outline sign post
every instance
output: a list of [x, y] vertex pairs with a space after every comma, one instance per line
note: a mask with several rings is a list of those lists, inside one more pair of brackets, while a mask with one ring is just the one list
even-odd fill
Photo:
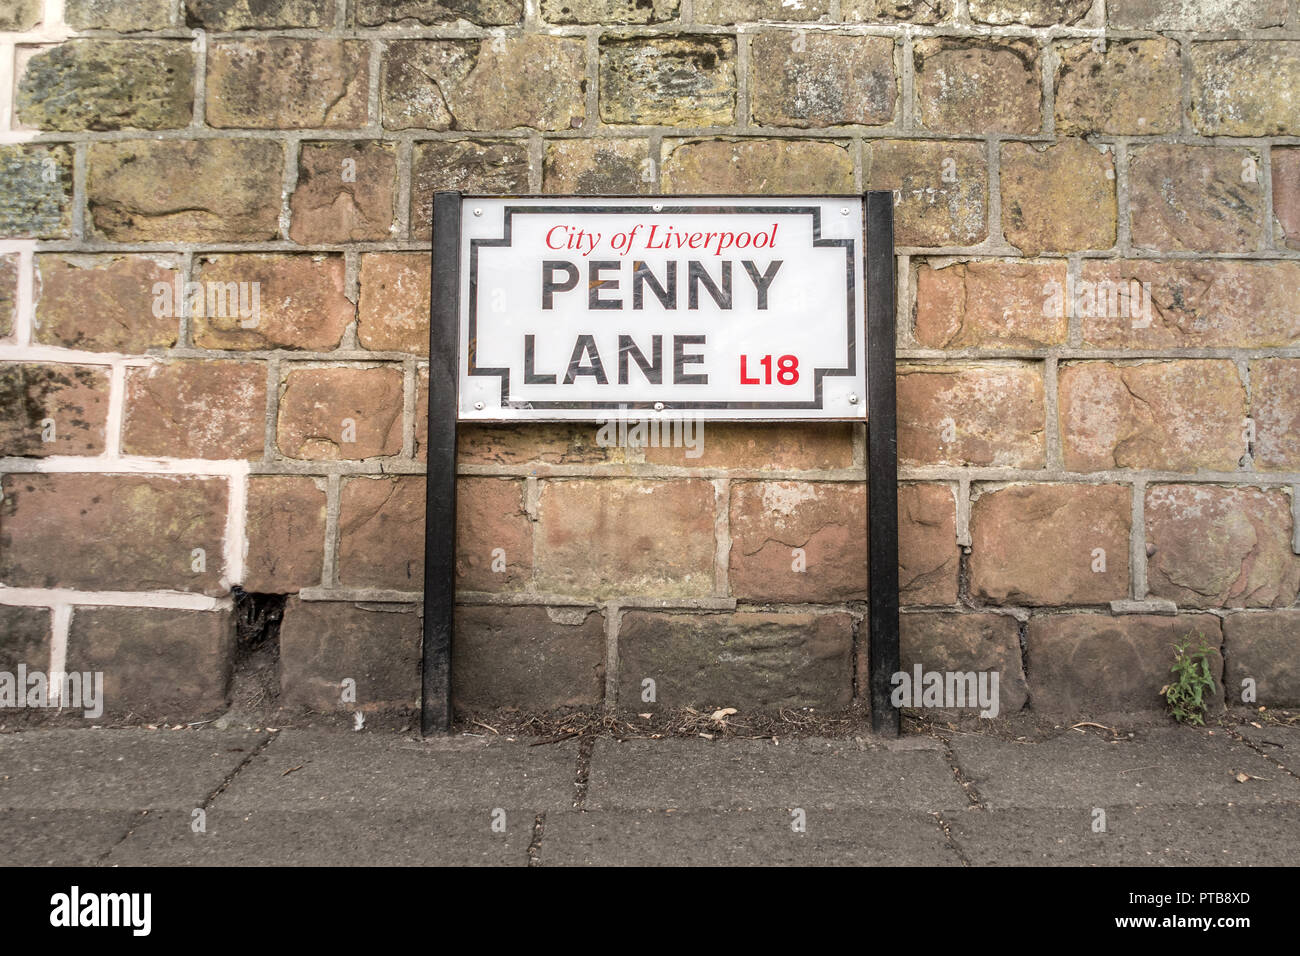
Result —
[[450, 652], [454, 609], [455, 443], [457, 421], [597, 421], [629, 414], [666, 423], [686, 415], [716, 421], [867, 421], [870, 440], [870, 560], [869, 651], [873, 729], [897, 734], [898, 713], [889, 703], [890, 677], [898, 668], [897, 541], [892, 196], [682, 197], [466, 197], [448, 191], [434, 196], [422, 726], [427, 734], [450, 726]]

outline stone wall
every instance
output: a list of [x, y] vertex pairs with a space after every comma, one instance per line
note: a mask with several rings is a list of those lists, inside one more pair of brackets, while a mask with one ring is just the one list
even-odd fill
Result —
[[[1300, 704], [1300, 10], [1290, 0], [179, 0], [0, 0], [0, 120], [0, 663], [106, 669], [110, 709], [145, 716], [221, 710], [233, 662], [232, 589], [289, 596], [280, 637], [282, 704], [321, 711], [415, 706], [418, 699], [430, 211], [432, 192], [745, 193], [894, 191], [897, 204], [902, 645], [907, 666], [1000, 670], [1004, 708], [1079, 713], [1157, 707], [1175, 639], [1199, 632], [1219, 651], [1231, 702], [1254, 677], [1262, 704]], [[454, 668], [458, 707], [847, 707], [865, 683], [865, 430], [849, 425], [707, 425], [703, 450], [602, 447], [593, 426], [463, 427], [460, 445], [458, 629]], [[340, 702], [344, 679], [357, 681], [357, 703]], [[644, 679], [656, 681], [656, 704], [641, 701]]]

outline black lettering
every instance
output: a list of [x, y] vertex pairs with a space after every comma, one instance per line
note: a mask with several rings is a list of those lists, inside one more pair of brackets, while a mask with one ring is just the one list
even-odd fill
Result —
[[702, 355], [685, 353], [685, 345], [703, 345], [706, 341], [706, 335], [675, 335], [673, 339], [674, 373], [674, 384], [708, 384], [708, 373], [694, 373], [688, 374], [684, 372], [685, 365], [702, 363], [705, 359]]
[[677, 307], [677, 262], [672, 260], [667, 263], [666, 278], [666, 285], [661, 285], [644, 262], [636, 260], [632, 279], [633, 285], [633, 310], [643, 309], [644, 284], [648, 283], [653, 293], [665, 309], [674, 311]]
[[637, 365], [648, 382], [655, 384], [663, 384], [663, 360], [662, 335], [652, 335], [652, 361], [648, 362], [630, 335], [619, 335], [619, 362], [618, 383], [622, 385], [628, 384], [629, 356]]
[[720, 309], [732, 309], [732, 270], [730, 261], [722, 261], [722, 285], [720, 290], [709, 275], [700, 261], [693, 260], [688, 262], [688, 309], [697, 311], [699, 304], [698, 286], [702, 282]]
[[754, 284], [757, 294], [757, 309], [762, 310], [768, 309], [768, 289], [783, 261], [774, 259], [769, 265], [766, 271], [760, 276], [754, 263], [745, 259], [742, 264]]
[[[579, 280], [579, 273], [576, 265], [567, 261], [551, 260], [545, 260], [542, 264], [542, 310], [549, 310], [553, 308], [553, 292], [560, 292], [569, 291], [575, 288]], [[562, 270], [567, 273], [568, 279], [561, 283], [555, 282], [554, 275], [557, 270]]]
[[525, 384], [556, 384], [556, 378], [555, 374], [547, 375], [540, 375], [535, 373], [535, 335], [528, 334], [524, 336], [524, 376]]
[[[607, 377], [592, 335], [579, 335], [576, 340], [567, 371], [563, 380], [564, 385], [574, 384], [577, 375], [590, 375], [595, 377], [597, 383], [603, 385], [608, 384]], [[590, 356], [591, 364], [586, 366], [582, 366], [582, 358]]]
[[589, 265], [588, 304], [589, 310], [617, 310], [622, 308], [622, 299], [602, 300], [599, 294], [602, 289], [617, 289], [619, 285], [618, 279], [603, 279], [599, 276], [602, 271], [619, 268], [619, 263], [615, 261], [591, 261]]

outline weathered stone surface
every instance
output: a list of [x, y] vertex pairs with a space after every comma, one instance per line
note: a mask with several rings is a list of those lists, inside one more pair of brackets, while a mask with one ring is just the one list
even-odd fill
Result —
[[1044, 416], [1044, 387], [1040, 368], [1028, 365], [998, 365], [955, 368], [938, 365], [899, 366], [897, 381], [898, 411], [898, 448], [900, 463], [918, 465], [960, 465], [1013, 467], [1042, 467], [1045, 459]]
[[890, 189], [895, 193], [895, 239], [899, 246], [961, 246], [977, 244], [987, 237], [987, 211], [988, 193], [986, 152], [983, 144], [970, 142], [879, 140], [864, 148], [864, 175], [869, 189]]
[[1107, 0], [1106, 12], [1109, 25], [1125, 29], [1223, 31], [1279, 26], [1285, 23], [1287, 12], [1286, 0], [1160, 0]]
[[714, 564], [714, 491], [711, 481], [696, 479], [664, 481], [611, 479], [546, 480], [540, 494], [536, 554], [536, 587], [540, 592], [579, 595], [703, 596], [712, 593]]
[[264, 364], [223, 361], [183, 361], [128, 369], [127, 376], [122, 448], [125, 453], [160, 457], [238, 459], [260, 458], [264, 450], [266, 411], [266, 369]]
[[850, 468], [853, 463], [853, 427], [843, 423], [802, 423], [796, 424], [757, 423], [701, 423], [696, 436], [697, 448], [662, 446], [644, 448], [646, 463], [698, 468], [761, 469], [789, 469], [812, 470]]
[[215, 314], [205, 306], [200, 315], [191, 313], [190, 326], [193, 342], [201, 348], [240, 350], [285, 348], [290, 349], [327, 350], [335, 348], [354, 317], [355, 307], [345, 294], [345, 262], [340, 255], [220, 254], [196, 260], [196, 280], [205, 284], [218, 283], [228, 290], [230, 282], [248, 289], [249, 303], [254, 282], [258, 290], [256, 315], [246, 319], [242, 311], [228, 308]]
[[60, 238], [70, 236], [73, 153], [69, 146], [38, 144], [0, 144], [0, 238]]
[[[9, 474], [2, 479], [3, 499], [0, 503], [0, 581], [10, 587], [57, 587], [96, 590], [175, 590], [222, 594], [222, 549], [226, 519], [227, 481], [216, 478], [87, 474]], [[199, 566], [196, 549], [202, 549], [202, 571]]]
[[88, 211], [96, 232], [115, 241], [191, 242], [271, 239], [277, 237], [284, 157], [282, 144], [268, 140], [201, 140], [99, 142], [89, 145], [87, 199]]
[[1192, 72], [1191, 117], [1197, 131], [1208, 136], [1254, 136], [1295, 135], [1300, 132], [1300, 41], [1225, 40], [1191, 44], [1190, 52]]
[[952, 490], [945, 484], [908, 484], [898, 486], [899, 552], [899, 600], [906, 605], [938, 605], [956, 603], [958, 596], [959, 551], [956, 541], [956, 524], [955, 503]]
[[842, 0], [842, 16], [847, 21], [863, 22], [904, 20], [916, 24], [933, 24], [949, 18], [955, 9], [954, 0]]
[[0, 8], [0, 30], [9, 31], [26, 31], [41, 23], [43, 14], [43, 0], [7, 0]]
[[68, 640], [67, 670], [78, 672], [103, 672], [104, 712], [108, 715], [131, 715], [145, 719], [192, 719], [225, 710], [233, 660], [234, 620], [230, 610], [196, 611], [161, 608], [115, 607], [78, 607], [73, 612]]
[[1096, 604], [1127, 598], [1129, 591], [1129, 535], [1131, 508], [1129, 488], [1116, 485], [1015, 484], [982, 493], [973, 501], [971, 515], [970, 592], [978, 600], [1004, 605]]
[[594, 24], [598, 25], [659, 23], [675, 19], [679, 14], [680, 0], [541, 0], [540, 7], [542, 18], [548, 22], [560, 24]]
[[1055, 104], [1056, 128], [1058, 135], [1083, 136], [1097, 133], [1120, 135], [1148, 135], [1178, 132], [1181, 124], [1181, 69], [1178, 43], [1172, 39], [1162, 38], [1108, 41], [1100, 52], [1091, 41], [1066, 41], [1055, 46], [1059, 60], [1055, 77]]
[[1251, 149], [1156, 144], [1133, 150], [1130, 157], [1130, 215], [1133, 244], [1158, 250], [1244, 252], [1256, 250], [1263, 236], [1264, 190], [1258, 168], [1258, 155]]
[[17, 254], [0, 256], [0, 336], [9, 336], [14, 330], [16, 317], [19, 258]]
[[1087, 14], [1092, 5], [1091, 0], [970, 0], [970, 16], [975, 22], [997, 25], [1015, 24], [1029, 26], [1071, 25], [1078, 22]]
[[1246, 392], [1232, 360], [1191, 360], [1122, 365], [1109, 362], [1065, 363], [1059, 371], [1059, 413], [1065, 468], [1079, 472], [1124, 468], [1151, 468], [1174, 471], [1193, 471], [1202, 468], [1232, 472], [1246, 450], [1242, 432], [1246, 408]]
[[[1007, 717], [1022, 710], [1027, 702], [1028, 691], [1019, 639], [1018, 621], [1008, 615], [987, 613], [917, 613], [900, 615], [900, 669], [912, 676], [916, 665], [922, 665], [923, 672], [936, 671], [943, 673], [994, 672], [998, 674], [998, 717]], [[956, 709], [968, 712], [980, 710], [977, 698], [968, 707]], [[859, 686], [867, 675], [864, 662], [860, 669]]]
[[931, 38], [918, 41], [913, 48], [919, 124], [925, 129], [949, 133], [984, 133], [989, 132], [1034, 133], [1041, 127], [1041, 89], [1037, 44], [1026, 40], [992, 40], [957, 38]]
[[0, 670], [15, 675], [19, 663], [25, 663], [29, 670], [49, 670], [51, 614], [50, 609], [0, 605]]
[[211, 31], [230, 31], [252, 29], [294, 28], [329, 28], [333, 26], [337, 5], [331, 0], [185, 0], [184, 11], [187, 24], [191, 26], [201, 26]]
[[[420, 678], [421, 619], [414, 606], [386, 605], [357, 605], [334, 602], [305, 602], [293, 596], [287, 601], [280, 636], [280, 663], [281, 705], [290, 708], [300, 708], [322, 713], [370, 712], [394, 709], [413, 710], [419, 706]], [[355, 702], [343, 702], [345, 680], [355, 681]]]
[[524, 0], [357, 0], [356, 17], [358, 25], [370, 26], [407, 21], [415, 21], [429, 25], [461, 20], [485, 26], [511, 25], [519, 22], [523, 15]]
[[600, 113], [602, 122], [619, 124], [708, 126], [730, 124], [735, 120], [736, 76], [736, 48], [734, 38], [709, 35], [683, 35], [666, 37], [626, 37], [602, 38], [600, 46]]
[[363, 459], [400, 454], [402, 447], [403, 398], [403, 375], [398, 367], [387, 365], [373, 368], [342, 367], [301, 369], [288, 372], [280, 388], [277, 444], [281, 453], [290, 458], [317, 460]]
[[520, 127], [548, 130], [578, 128], [585, 121], [585, 48], [582, 38], [529, 35], [518, 37], [485, 38], [481, 40], [399, 40], [388, 43], [381, 80], [381, 97], [384, 127], [391, 129], [476, 130], [503, 130]]
[[1300, 249], [1300, 148], [1275, 148], [1271, 150], [1272, 164], [1272, 178], [1276, 242], [1292, 249]]
[[[535, 464], [559, 465], [621, 462], [625, 460], [625, 449], [617, 446], [601, 446], [597, 441], [598, 428], [594, 425], [555, 423], [532, 423], [521, 425], [465, 423], [458, 428], [457, 456], [459, 462], [467, 464], [494, 464], [498, 465]], [[425, 370], [421, 394], [427, 414], [427, 370]], [[417, 433], [417, 444], [422, 450], [426, 440]]]
[[808, 128], [847, 124], [884, 125], [894, 121], [898, 90], [894, 69], [894, 44], [891, 38], [841, 35], [817, 32], [807, 36], [794, 48], [788, 31], [758, 33], [752, 41], [750, 94], [753, 119], [758, 125]]
[[[622, 710], [651, 711], [694, 707], [702, 710], [740, 705], [747, 712], [806, 707], [835, 710], [849, 706], [852, 695], [852, 618], [846, 613], [816, 614], [738, 613], [721, 615], [625, 611], [619, 629], [619, 703]], [[643, 680], [654, 680], [654, 701], [643, 700]]]
[[0, 422], [0, 456], [42, 457], [53, 455], [94, 455], [104, 452], [109, 401], [109, 370], [100, 367], [13, 363], [2, 363], [0, 367], [0, 408], [5, 410]]
[[171, 24], [170, 4], [162, 4], [154, 0], [64, 0], [64, 21], [76, 30], [100, 29], [124, 32], [167, 29]]
[[431, 278], [427, 253], [376, 253], [363, 256], [361, 261], [360, 294], [358, 316], [358, 340], [364, 348], [378, 351], [391, 350], [427, 355], [429, 344], [430, 286]]
[[290, 239], [303, 244], [335, 243], [392, 238], [397, 192], [397, 151], [395, 143], [330, 142], [326, 143], [304, 143], [301, 148], [297, 186], [292, 194]]
[[1255, 699], [1244, 702], [1273, 707], [1294, 707], [1300, 705], [1300, 610], [1283, 610], [1264, 613], [1244, 613], [1230, 614], [1223, 619], [1224, 643], [1226, 654], [1225, 687], [1229, 705], [1242, 703], [1243, 681], [1254, 681]]
[[94, 256], [43, 254], [37, 256], [36, 306], [33, 339], [40, 343], [84, 350], [141, 353], [151, 348], [173, 346], [178, 338], [179, 316], [174, 289], [179, 264], [173, 258], [140, 255]]
[[[1251, 388], [1251, 415], [1255, 424], [1254, 460], [1257, 468], [1264, 470], [1300, 471], [1300, 359], [1256, 359], [1250, 366]], [[1291, 285], [1287, 289], [1293, 297], [1297, 286]]]
[[1292, 523], [1290, 501], [1284, 490], [1202, 485], [1154, 485], [1147, 490], [1145, 516], [1148, 557], [1148, 583], [1152, 594], [1194, 607], [1287, 607], [1294, 602], [1300, 589], [1300, 558], [1291, 551]]
[[1209, 702], [1212, 714], [1223, 701], [1220, 621], [1208, 613], [1170, 616], [1129, 615], [1114, 617], [1097, 614], [1063, 614], [1032, 617], [1027, 631], [1027, 658], [1032, 709], [1048, 714], [1077, 716], [1166, 709], [1167, 705], [1159, 691], [1170, 682], [1178, 642], [1201, 635], [1212, 650], [1210, 661], [1217, 690]]
[[421, 592], [423, 586], [425, 479], [416, 475], [376, 478], [360, 477], [347, 480], [342, 489], [339, 518], [339, 583], [348, 587], [372, 587]]
[[452, 692], [454, 708], [461, 713], [509, 708], [531, 713], [598, 705], [603, 698], [605, 651], [604, 623], [600, 613], [590, 609], [523, 607], [460, 606], [456, 610], [456, 637], [452, 651]]
[[919, 345], [931, 348], [1040, 348], [1065, 343], [1069, 320], [1064, 302], [1067, 273], [1065, 261], [1038, 262], [979, 260], [952, 264], [939, 268], [924, 262], [917, 271], [917, 289], [914, 310], [914, 334]]
[[1293, 262], [1235, 262], [1205, 259], [1162, 262], [1147, 260], [1088, 260], [1083, 263], [1075, 308], [1080, 317], [1084, 344], [1097, 347], [1174, 348], [1241, 347], [1268, 348], [1300, 345], [1300, 310], [1296, 306], [1292, 289], [1300, 287], [1300, 264]]
[[533, 561], [532, 524], [525, 510], [523, 480], [488, 477], [461, 477], [457, 483], [457, 539], [456, 584], [458, 588], [477, 591], [509, 591], [526, 589], [531, 582]]
[[731, 542], [729, 569], [730, 592], [738, 598], [764, 601], [829, 602], [866, 599], [867, 591], [867, 495], [864, 483], [769, 481], [732, 483], [729, 521]]
[[519, 194], [528, 192], [529, 166], [527, 146], [519, 141], [418, 141], [414, 146], [411, 171], [411, 205], [410, 210], [411, 238], [427, 241], [431, 236], [433, 194], [439, 190], [455, 190], [468, 193], [503, 194]]
[[247, 591], [257, 593], [295, 593], [302, 588], [320, 585], [325, 542], [326, 503], [325, 478], [259, 475], [248, 478], [245, 536], [246, 548], [242, 586]]
[[1001, 189], [1004, 232], [1009, 243], [1020, 248], [1025, 255], [1035, 255], [1044, 250], [1061, 252], [1112, 247], [1116, 239], [1117, 205], [1113, 156], [1077, 139], [1065, 139], [1043, 149], [1027, 143], [1005, 143], [1002, 147]]
[[188, 126], [192, 117], [194, 57], [189, 42], [166, 40], [71, 40], [38, 53], [27, 62], [16, 92], [16, 114], [22, 124], [39, 129], [64, 131], [134, 129], [167, 129]]
[[222, 128], [276, 129], [281, 128], [355, 128], [366, 124], [369, 83], [369, 45], [361, 41], [275, 37], [211, 41], [207, 55], [206, 118], [210, 125]]
[[708, 140], [698, 141], [665, 139], [662, 177], [664, 193], [736, 193], [797, 194], [842, 193], [852, 191], [853, 163], [847, 149], [836, 143], [784, 140]]
[[658, 185], [658, 174], [649, 158], [647, 141], [639, 139], [565, 139], [550, 141], [547, 145], [543, 167], [543, 191], [549, 193], [592, 195], [644, 194], [655, 191]]
[[718, 24], [746, 23], [760, 20], [801, 21], [817, 20], [829, 13], [829, 0], [802, 0], [797, 7], [786, 0], [698, 0], [693, 11], [697, 23]]

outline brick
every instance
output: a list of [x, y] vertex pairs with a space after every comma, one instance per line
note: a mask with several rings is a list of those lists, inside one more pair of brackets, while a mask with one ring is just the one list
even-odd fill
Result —
[[975, 22], [996, 25], [1014, 24], [1028, 26], [1070, 25], [1077, 23], [1086, 16], [1092, 5], [1091, 0], [970, 0], [970, 16]]
[[0, 408], [7, 410], [0, 422], [0, 456], [45, 457], [51, 455], [97, 455], [105, 450], [110, 384], [109, 369], [96, 367], [44, 364], [0, 363]]
[[677, 19], [681, 0], [541, 0], [540, 9], [542, 18], [549, 23], [564, 24], [591, 24], [598, 25], [659, 23]]
[[1261, 181], [1243, 181], [1243, 175], [1262, 180], [1255, 151], [1243, 148], [1197, 147], [1159, 144], [1134, 149], [1130, 158], [1130, 214], [1133, 245], [1165, 251], [1198, 251], [1249, 252], [1258, 248], [1263, 237], [1264, 188]]
[[[781, 424], [758, 422], [754, 423], [700, 423], [696, 448], [662, 446], [644, 448], [646, 463], [686, 467], [768, 470], [813, 470], [850, 468], [853, 464], [853, 426], [846, 423], [817, 423]], [[690, 457], [691, 451], [699, 451], [697, 457]]]
[[[304, 602], [295, 597], [287, 601], [280, 636], [280, 702], [283, 707], [325, 713], [415, 711], [420, 705], [421, 618], [413, 606], [348, 604], [336, 602]], [[355, 681], [355, 702], [343, 703], [343, 681]]]
[[710, 481], [697, 479], [663, 481], [616, 479], [575, 479], [544, 482], [541, 487], [536, 552], [536, 587], [540, 592], [579, 595], [650, 595], [660, 597], [704, 596], [712, 593], [714, 564], [714, 490]]
[[390, 239], [394, 236], [397, 189], [397, 153], [395, 143], [332, 142], [302, 144], [297, 185], [290, 200], [291, 216], [290, 238], [304, 245]]
[[1291, 551], [1292, 517], [1289, 497], [1284, 490], [1202, 485], [1154, 485], [1147, 489], [1145, 515], [1148, 562], [1148, 583], [1151, 593], [1191, 607], [1287, 607], [1294, 602], [1300, 589], [1300, 558]]
[[7, 336], [14, 332], [17, 314], [17, 290], [20, 259], [18, 254], [0, 255], [0, 337]]
[[842, 0], [842, 16], [846, 21], [861, 22], [905, 20], [915, 24], [933, 24], [948, 19], [955, 9], [954, 0]]
[[1098, 604], [1129, 597], [1129, 535], [1131, 507], [1129, 488], [1116, 485], [1016, 484], [983, 492], [973, 500], [971, 514], [970, 590], [975, 599], [998, 605]]
[[663, 192], [668, 193], [713, 193], [807, 194], [851, 192], [853, 187], [853, 163], [847, 150], [837, 143], [787, 140], [708, 140], [698, 141], [665, 139], [663, 145], [665, 157], [662, 169]]
[[359, 0], [356, 6], [356, 18], [359, 25], [371, 26], [408, 21], [414, 21], [428, 25], [464, 20], [484, 26], [512, 25], [521, 21], [523, 14], [523, 0], [421, 0]]
[[170, 257], [137, 255], [91, 256], [56, 254], [36, 255], [37, 272], [35, 318], [32, 338], [39, 343], [83, 350], [142, 353], [152, 348], [166, 348], [176, 344], [179, 322], [174, 283], [179, 272], [178, 262]]
[[916, 41], [913, 52], [919, 125], [923, 128], [935, 131], [957, 133], [1035, 133], [1041, 128], [1041, 90], [1037, 44], [1024, 40], [996, 40], [953, 38], [931, 38]]
[[121, 607], [77, 607], [72, 614], [67, 651], [68, 672], [102, 672], [104, 714], [150, 720], [197, 718], [227, 709], [234, 647], [234, 622], [231, 610], [197, 611], [157, 608]]
[[899, 90], [894, 71], [894, 44], [891, 38], [841, 35], [818, 32], [802, 37], [796, 48], [788, 31], [770, 31], [757, 34], [752, 41], [750, 94], [753, 118], [758, 125], [807, 128], [851, 124], [874, 126], [893, 123]]
[[466, 193], [501, 194], [521, 194], [529, 191], [529, 163], [527, 145], [517, 141], [467, 141], [415, 142], [411, 170], [411, 195], [410, 218], [412, 238], [427, 241], [431, 236], [433, 195], [438, 190], [454, 190]]
[[263, 0], [259, 2], [244, 0], [184, 0], [185, 21], [192, 26], [201, 26], [211, 31], [223, 32], [252, 29], [297, 28], [329, 29], [334, 24], [336, 5], [332, 0]]
[[1095, 48], [1092, 41], [1065, 41], [1056, 45], [1058, 61], [1054, 80], [1056, 127], [1058, 135], [1083, 136], [1100, 133], [1114, 135], [1149, 135], [1179, 132], [1181, 125], [1181, 67], [1178, 43], [1162, 37], [1152, 39], [1107, 41], [1101, 51]]
[[346, 587], [369, 587], [414, 591], [423, 590], [424, 546], [425, 479], [416, 475], [377, 478], [357, 477], [345, 482], [341, 493], [339, 517], [339, 583]]
[[946, 484], [901, 484], [898, 489], [899, 565], [899, 591], [901, 604], [910, 605], [939, 605], [956, 603], [958, 596], [959, 551], [956, 540], [956, 510], [952, 491]]
[[797, 21], [817, 20], [829, 14], [829, 0], [804, 0], [797, 7], [782, 0], [697, 0], [694, 12], [695, 22], [709, 24], [728, 24], [747, 23], [760, 20]]
[[550, 193], [592, 195], [621, 195], [650, 193], [658, 187], [658, 178], [654, 165], [649, 158], [648, 141], [638, 139], [564, 139], [547, 142], [543, 166], [543, 192]]
[[1123, 29], [1160, 30], [1218, 31], [1250, 29], [1284, 25], [1287, 15], [1287, 0], [1218, 0], [1210, 4], [1202, 0], [1108, 0], [1106, 11], [1109, 25]]
[[1262, 613], [1239, 613], [1227, 615], [1223, 620], [1224, 644], [1226, 652], [1225, 689], [1230, 705], [1242, 702], [1243, 682], [1248, 679], [1254, 681], [1255, 699], [1249, 703], [1272, 707], [1300, 707], [1300, 625], [1300, 610], [1282, 610]]
[[901, 464], [1015, 467], [1042, 467], [1045, 462], [1044, 411], [1044, 387], [1040, 368], [1026, 365], [949, 367], [938, 365], [899, 366], [897, 382], [898, 410], [898, 451]]
[[237, 459], [261, 458], [264, 452], [267, 368], [262, 364], [221, 361], [182, 361], [128, 369], [122, 443], [124, 453], [159, 457]]
[[325, 542], [326, 498], [323, 479], [309, 477], [260, 475], [248, 478], [245, 536], [246, 550], [242, 585], [246, 591], [257, 593], [295, 593], [302, 588], [320, 585]]
[[363, 348], [379, 351], [391, 350], [427, 355], [429, 346], [430, 282], [429, 255], [422, 253], [379, 253], [364, 255], [361, 260], [360, 289], [357, 336]]
[[[698, 710], [735, 706], [747, 713], [802, 708], [838, 710], [848, 707], [852, 698], [852, 617], [846, 613], [796, 614], [743, 612], [716, 615], [641, 611], [625, 611], [619, 629], [619, 702], [621, 710], [652, 711], [692, 707]], [[643, 680], [654, 680], [655, 701], [642, 700]]]
[[1192, 72], [1191, 119], [1198, 132], [1208, 136], [1256, 136], [1295, 135], [1300, 132], [1300, 42], [1251, 39], [1192, 43], [1189, 54]]
[[70, 147], [63, 145], [9, 144], [0, 146], [0, 238], [61, 238], [71, 234], [71, 199], [73, 180], [73, 154]]
[[[907, 613], [900, 616], [900, 670], [913, 677], [916, 665], [921, 665], [923, 673], [936, 670], [941, 673], [996, 672], [998, 676], [998, 717], [1007, 717], [1021, 711], [1027, 703], [1028, 691], [1019, 638], [1019, 626], [1014, 618], [1002, 613]], [[860, 654], [859, 688], [869, 687], [864, 654]], [[980, 712], [977, 696], [969, 707], [956, 709], [965, 712]]]
[[[88, 590], [169, 590], [224, 594], [222, 558], [227, 504], [227, 480], [214, 478], [88, 474], [9, 474], [2, 479], [3, 499], [0, 503], [0, 580], [9, 587], [80, 588]], [[203, 570], [197, 570], [196, 549], [203, 549]]]
[[29, 30], [41, 23], [43, 15], [43, 0], [8, 0], [0, 10], [0, 30], [21, 32]]
[[740, 599], [797, 602], [835, 602], [867, 598], [867, 495], [864, 483], [814, 483], [790, 481], [732, 482], [729, 515], [731, 543], [729, 569], [730, 592]]
[[1300, 249], [1300, 148], [1275, 148], [1271, 152], [1274, 215], [1275, 219], [1274, 230], [1277, 243], [1291, 249]]
[[[354, 320], [355, 307], [345, 294], [345, 264], [342, 255], [220, 254], [196, 259], [195, 280], [204, 284], [204, 309], [191, 311], [190, 330], [195, 344], [202, 348], [233, 350], [272, 349], [330, 350], [337, 347], [347, 326]], [[244, 296], [239, 310], [229, 306], [238, 296], [228, 294], [226, 309], [207, 308], [207, 283], [216, 283], [229, 294], [231, 282]], [[244, 303], [257, 308], [242, 309]], [[214, 298], [214, 304], [220, 306], [220, 298]], [[245, 312], [255, 313], [246, 319]]]
[[598, 705], [603, 698], [605, 653], [604, 621], [598, 611], [576, 608], [463, 606], [456, 609], [456, 637], [452, 649], [452, 698], [457, 713], [469, 713], [508, 709], [531, 713]]
[[277, 429], [277, 444], [281, 453], [290, 458], [313, 460], [359, 460], [400, 454], [402, 447], [403, 407], [403, 375], [398, 367], [387, 365], [373, 368], [341, 367], [297, 369], [289, 372], [280, 386], [279, 417]]
[[628, 37], [602, 38], [600, 45], [600, 118], [605, 123], [618, 124], [707, 126], [731, 124], [735, 119], [736, 82], [736, 47], [733, 38], [709, 35], [682, 35], [662, 37]]
[[527, 589], [531, 583], [533, 558], [532, 524], [525, 510], [523, 480], [488, 477], [461, 477], [457, 483], [457, 588], [476, 591], [513, 591]]
[[1034, 617], [1028, 625], [1027, 648], [1030, 693], [1035, 711], [1074, 716], [1094, 716], [1109, 713], [1165, 710], [1168, 705], [1159, 691], [1170, 682], [1177, 644], [1186, 637], [1201, 635], [1213, 650], [1210, 658], [1216, 689], [1210, 707], [1221, 707], [1223, 662], [1218, 650], [1221, 643], [1219, 620], [1212, 615], [1194, 614], [1173, 616], [1065, 614]]
[[937, 267], [923, 262], [917, 272], [916, 300], [913, 313], [915, 338], [921, 346], [931, 348], [993, 348], [1032, 349], [1065, 344], [1069, 324], [1063, 295], [1068, 277], [1064, 261], [1039, 262], [976, 260]]
[[[1255, 440], [1253, 448], [1255, 466], [1262, 470], [1300, 471], [1300, 359], [1265, 358], [1252, 361], [1250, 368], [1251, 394], [1251, 415], [1255, 424]], [[1297, 285], [1288, 287], [1292, 296]]]
[[87, 208], [97, 234], [114, 241], [196, 242], [275, 239], [278, 235], [284, 147], [271, 140], [190, 140], [95, 142], [88, 149]]
[[[463, 464], [496, 465], [549, 465], [594, 464], [626, 461], [625, 450], [617, 446], [603, 447], [596, 442], [598, 428], [592, 425], [564, 423], [488, 424], [465, 423], [458, 428], [457, 443], [457, 460]], [[421, 396], [424, 403], [417, 425], [417, 443], [423, 457], [427, 436], [427, 369], [421, 371]]]
[[181, 128], [190, 124], [193, 110], [193, 54], [189, 42], [154, 40], [72, 40], [37, 53], [28, 61], [19, 82], [15, 103], [17, 117], [23, 125], [39, 129], [60, 131]]
[[278, 37], [211, 41], [207, 55], [206, 118], [209, 125], [220, 128], [282, 129], [287, 128], [356, 128], [366, 124], [369, 81], [369, 46], [366, 42]]
[[1062, 139], [1056, 144], [1042, 149], [1027, 143], [1005, 143], [1002, 147], [1001, 191], [1004, 233], [1008, 242], [1018, 248], [1029, 257], [1045, 250], [1061, 252], [1110, 248], [1116, 241], [1117, 205], [1113, 156], [1077, 139]]
[[50, 660], [51, 611], [46, 608], [24, 607], [0, 605], [0, 670], [14, 675], [20, 663], [26, 664], [29, 670], [48, 671]]
[[583, 38], [529, 35], [517, 37], [496, 37], [479, 40], [400, 40], [389, 42], [381, 79], [382, 122], [387, 129], [476, 130], [504, 130], [519, 127], [549, 130], [579, 128], [585, 121], [585, 48]]
[[64, 21], [75, 30], [99, 29], [126, 32], [166, 29], [171, 26], [171, 14], [170, 5], [159, 4], [154, 0], [64, 0]]
[[1290, 290], [1300, 286], [1300, 264], [1292, 262], [1232, 262], [1215, 259], [1162, 262], [1147, 260], [1085, 260], [1075, 304], [1085, 345], [1107, 348], [1270, 348], [1300, 345], [1300, 315]]
[[1124, 365], [1108, 362], [1065, 363], [1059, 371], [1059, 411], [1064, 465], [1071, 471], [1093, 471], [1124, 468], [1149, 468], [1173, 471], [1193, 471], [1203, 468], [1220, 471], [1233, 471], [1246, 450], [1243, 435], [1246, 394], [1233, 360], [1187, 360]]
[[898, 245], [909, 246], [975, 245], [988, 237], [987, 216], [988, 192], [986, 151], [983, 144], [970, 142], [878, 140], [865, 147], [864, 174], [868, 189], [889, 189], [895, 193], [895, 240]]

